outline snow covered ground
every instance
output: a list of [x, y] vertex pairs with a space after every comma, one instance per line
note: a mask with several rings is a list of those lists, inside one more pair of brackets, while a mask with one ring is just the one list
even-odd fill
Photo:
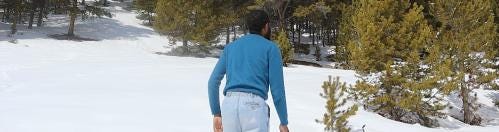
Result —
[[[46, 27], [30, 30], [20, 27], [20, 33], [12, 37], [7, 37], [9, 25], [0, 23], [0, 132], [200, 132], [211, 131], [212, 117], [209, 110], [207, 92], [207, 80], [217, 60], [213, 58], [174, 57], [154, 54], [154, 52], [164, 52], [168, 44], [168, 40], [154, 32], [151, 28], [140, 25], [141, 21], [137, 20], [134, 13], [125, 10], [118, 4], [113, 2], [112, 10], [115, 17], [89, 20], [77, 24], [76, 34], [82, 37], [98, 39], [99, 41], [80, 42], [50, 39], [46, 35], [66, 33], [68, 19], [64, 16], [50, 17]], [[340, 76], [342, 80], [352, 84], [356, 79], [353, 71], [340, 70], [293, 65], [289, 68], [285, 68], [285, 78], [287, 89], [290, 129], [297, 132], [314, 132], [323, 131], [322, 126], [313, 120], [322, 117], [325, 101], [318, 96], [321, 91], [322, 81], [326, 80], [328, 75]], [[349, 121], [355, 131], [361, 131], [364, 124], [366, 132], [390, 132], [394, 131], [415, 132], [432, 132], [451, 131], [474, 132], [490, 132], [499, 131], [499, 126], [482, 127], [465, 125], [451, 118], [441, 121], [447, 124], [440, 128], [428, 128], [418, 125], [405, 124], [387, 119], [370, 112], [360, 110]], [[272, 104], [271, 131], [277, 131], [278, 119]], [[499, 94], [490, 92], [479, 95], [489, 100], [493, 94], [496, 99]], [[7, 42], [16, 40], [17, 44]]]

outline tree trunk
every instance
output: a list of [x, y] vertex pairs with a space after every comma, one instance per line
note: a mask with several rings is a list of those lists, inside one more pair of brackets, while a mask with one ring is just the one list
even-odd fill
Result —
[[[314, 26], [311, 26], [312, 41], [312, 45], [314, 45], [316, 49], [315, 50], [316, 61], [321, 61], [321, 59], [320, 46], [318, 42], [316, 42], [316, 32], [317, 32]], [[312, 23], [311, 25], [313, 25]]]
[[4, 15], [5, 22], [9, 22], [10, 21], [9, 19], [11, 12], [10, 14], [11, 10], [11, 7], [10, 9], [8, 5], [6, 8], [6, 11]]
[[289, 3], [289, 1], [287, 0], [276, 0], [276, 4], [275, 5], [274, 10], [276, 10], [278, 18], [277, 22], [278, 22], [279, 31], [285, 30], [285, 17], [286, 13]]
[[188, 42], [185, 38], [183, 41], [183, 53], [181, 54], [185, 55], [188, 55], [189, 51]]
[[77, 0], [73, 0], [71, 4], [72, 6], [70, 10], [70, 23], [68, 31], [68, 37], [74, 37], [75, 23], [77, 15]]
[[292, 42], [294, 46], [295, 42], [295, 34], [296, 30], [295, 23], [294, 21], [291, 25], [292, 26], [291, 29], [292, 34], [292, 38], [291, 42]]
[[20, 9], [20, 1], [18, 0], [16, 0], [14, 3], [13, 15], [11, 16], [13, 16], [11, 28], [11, 34], [16, 34], [17, 30], [17, 26], [18, 20]]
[[[17, 17], [18, 21], [17, 19], [18, 24], [23, 24], [24, 23], [23, 19], [22, 15], [23, 17], [23, 11], [22, 13], [20, 6], [18, 10], [17, 8], [17, 14], [18, 16]], [[22, 4], [22, 1], [20, 1], [20, 4]]]
[[469, 95], [468, 90], [463, 84], [459, 84], [461, 85], [460, 93], [461, 92], [463, 107], [463, 119], [464, 123], [469, 124], [471, 123], [472, 119], [472, 115], [469, 102]]
[[317, 44], [322, 44], [320, 42], [322, 39], [322, 27], [323, 26], [319, 25], [316, 30], [317, 30], [316, 33]]
[[226, 30], [226, 44], [225, 42], [226, 45], [229, 44], [230, 40], [230, 34], [231, 32], [229, 27], [227, 27]]
[[298, 44], [301, 44], [301, 38], [302, 34], [301, 29], [302, 31], [301, 27], [302, 29], [302, 25], [303, 24], [299, 23], [297, 28], [298, 32], [297, 36], [298, 34], [298, 42], [297, 40]]
[[7, 11], [7, 6], [6, 2], [2, 1], [1, 5], [2, 4], [4, 5], [0, 6], [3, 8], [0, 8], [4, 11], [2, 15], [1, 20], [3, 22], [5, 22], [5, 17], [7, 13], [8, 9]]
[[310, 31], [309, 29], [310, 33], [310, 36], [312, 40], [312, 45], [313, 45], [317, 44], [315, 42], [315, 30], [313, 26], [312, 25], [311, 23], [309, 27]]
[[232, 41], [235, 41], [237, 38], [237, 30], [235, 25], [232, 26], [233, 33], [233, 37]]
[[152, 12], [148, 12], [148, 23], [151, 27], [153, 24], [153, 22], [152, 24], [153, 20]]
[[38, 5], [40, 9], [38, 14], [37, 27], [42, 27], [43, 20], [45, 8], [46, 0], [39, 0], [40, 3]]
[[11, 27], [11, 34], [15, 34], [17, 31], [17, 16], [18, 16], [17, 14], [16, 16], [17, 12], [16, 10], [15, 12], [16, 14], [12, 15], [14, 16]]
[[36, 11], [36, 6], [37, 8], [36, 3], [35, 1], [32, 1], [31, 6], [30, 17], [29, 22], [28, 29], [32, 29], [34, 20], [35, 13]]

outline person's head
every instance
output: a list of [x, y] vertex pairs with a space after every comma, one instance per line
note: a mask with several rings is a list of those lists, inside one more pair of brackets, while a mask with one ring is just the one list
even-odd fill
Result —
[[251, 34], [258, 34], [270, 40], [271, 33], [271, 29], [269, 23], [270, 23], [270, 19], [268, 14], [265, 11], [261, 10], [252, 10], [246, 17], [246, 25], [248, 29]]

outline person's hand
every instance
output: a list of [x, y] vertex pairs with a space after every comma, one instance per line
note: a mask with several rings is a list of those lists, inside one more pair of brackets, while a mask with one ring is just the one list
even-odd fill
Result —
[[285, 125], [280, 125], [279, 128], [280, 132], [289, 132], [289, 130], [287, 126]]
[[222, 121], [222, 117], [219, 115], [215, 115], [213, 119], [213, 124], [214, 132], [223, 132]]

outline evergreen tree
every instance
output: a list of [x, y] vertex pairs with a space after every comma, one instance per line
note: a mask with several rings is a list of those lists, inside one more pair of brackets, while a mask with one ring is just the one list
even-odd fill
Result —
[[37, 7], [39, 8], [38, 14], [37, 27], [41, 27], [43, 23], [43, 17], [45, 17], [46, 2], [47, 4], [48, 0], [47, 0], [37, 0], [36, 3], [37, 3]]
[[[492, 5], [496, 8], [494, 8], [495, 12], [495, 17], [497, 36], [497, 40], [499, 40], [499, 0], [495, 0]], [[499, 50], [499, 41], [496, 41], [494, 48], [497, 50], [498, 48]], [[499, 61], [499, 52], [496, 52], [496, 61]], [[499, 69], [499, 65], [497, 65], [495, 69]], [[499, 86], [496, 85], [496, 88], [499, 89]]]
[[282, 57], [283, 63], [283, 65], [287, 67], [293, 60], [293, 56], [294, 54], [293, 49], [288, 37], [286, 30], [282, 30], [280, 31], [279, 31], [276, 39], [275, 39], [280, 49]]
[[112, 17], [112, 14], [108, 11], [102, 8], [98, 4], [94, 3], [92, 4], [94, 5], [84, 3], [88, 5], [83, 5], [82, 3], [78, 3], [81, 1], [75, 0], [66, 0], [65, 3], [67, 5], [64, 5], [65, 7], [69, 12], [70, 22], [69, 21], [68, 34], [67, 32], [68, 39], [75, 37], [74, 30], [75, 32], [75, 25], [76, 19], [79, 13], [83, 13], [82, 17], [87, 17], [91, 15], [94, 15], [98, 17], [106, 16], [108, 17]]
[[166, 0], [158, 0], [157, 6], [163, 8], [156, 8], [156, 12], [157, 14], [155, 18], [154, 28], [161, 34], [167, 35], [173, 39], [183, 41], [182, 51], [178, 51], [183, 55], [187, 55], [190, 54], [189, 47], [188, 43], [189, 41], [195, 44], [201, 44], [198, 46], [206, 46], [211, 44], [215, 42], [219, 34], [220, 27], [219, 16], [213, 13], [215, 5], [212, 2], [200, 0], [198, 1], [188, 1]]
[[8, 7], [9, 2], [5, 0], [0, 0], [0, 9], [3, 11], [1, 15], [1, 22], [5, 22], [7, 17], [8, 8], [9, 6]]
[[13, 12], [11, 16], [13, 16], [11, 28], [11, 34], [15, 34], [17, 31], [17, 25], [19, 22], [18, 20], [20, 19], [23, 6], [23, 0], [13, 0], [11, 4], [15, 7], [13, 7]]
[[[246, 32], [244, 28], [244, 22], [240, 21], [239, 17], [240, 18], [243, 18], [246, 13], [247, 9], [246, 7], [252, 2], [245, 1], [229, 0], [220, 0], [218, 1], [214, 1], [216, 6], [215, 5], [215, 10], [214, 12], [216, 16], [220, 16], [218, 17], [220, 24], [220, 28], [225, 29], [225, 31], [226, 39], [225, 44], [229, 44], [230, 40], [234, 41], [237, 37], [237, 26], [241, 30], [245, 32]], [[233, 34], [231, 40], [231, 33]]]
[[29, 13], [29, 18], [30, 16], [29, 20], [28, 29], [32, 29], [32, 26], [34, 22], [35, 14], [37, 7], [37, 2], [35, 2], [40, 0], [31, 0], [29, 4], [30, 4]]
[[67, 36], [68, 34], [68, 37], [74, 37], [75, 23], [77, 15], [79, 8], [77, 6], [78, 1], [76, 0], [68, 0], [69, 2], [68, 9], [70, 13], [69, 12], [70, 20]]
[[139, 14], [138, 18], [142, 20], [147, 20], [148, 23], [146, 24], [151, 25], [153, 24], [153, 20], [154, 16], [152, 15], [156, 12], [155, 11], [157, 0], [135, 0], [134, 3], [135, 8], [137, 9]]
[[344, 108], [347, 100], [345, 93], [347, 89], [346, 83], [339, 81], [339, 77], [336, 77], [333, 81], [330, 75], [329, 80], [324, 82], [322, 86], [323, 92], [319, 95], [323, 98], [327, 100], [325, 108], [326, 108], [326, 112], [321, 120], [317, 120], [315, 121], [325, 125], [325, 130], [333, 132], [347, 132], [351, 130], [347, 125], [348, 121], [346, 120], [351, 116], [355, 115], [355, 114], [358, 109], [357, 105], [350, 106], [352, 107]]
[[423, 14], [423, 7], [408, 0], [385, 0], [381, 1], [361, 0], [353, 2], [354, 10], [349, 21], [342, 22], [351, 22], [351, 34], [344, 38], [348, 41], [348, 50], [350, 53], [350, 63], [359, 75], [360, 79], [355, 86], [354, 90], [357, 98], [366, 104], [366, 107], [388, 118], [408, 123], [419, 123], [425, 126], [436, 126], [438, 125], [432, 117], [440, 117], [444, 114], [438, 111], [445, 107], [442, 99], [450, 90], [445, 89], [435, 90], [439, 88], [434, 86], [441, 78], [441, 73], [432, 71], [430, 66], [420, 54], [426, 50], [435, 36]]
[[350, 60], [350, 53], [347, 47], [349, 42], [355, 35], [354, 26], [353, 28], [353, 23], [351, 22], [352, 18], [351, 18], [355, 12], [354, 12], [356, 8], [351, 4], [353, 3], [344, 3], [346, 4], [342, 4], [339, 8], [341, 11], [341, 17], [339, 21], [339, 26], [337, 30], [339, 31], [337, 41], [336, 39], [337, 46], [335, 47], [335, 51], [336, 53], [334, 58], [336, 62], [340, 64], [341, 66], [342, 67], [348, 69], [352, 69], [350, 63], [349, 58]]
[[471, 1], [465, 0], [455, 0], [451, 1], [443, 0], [434, 0], [431, 12], [441, 24], [437, 29], [438, 33], [436, 43], [432, 48], [439, 54], [438, 59], [444, 61], [446, 66], [442, 72], [448, 72], [451, 74], [446, 79], [439, 82], [445, 85], [449, 85], [453, 86], [460, 96], [463, 105], [462, 108], [463, 117], [462, 121], [468, 124], [479, 125], [481, 122], [481, 117], [474, 112], [478, 107], [476, 101], [476, 95], [472, 90], [482, 87], [490, 87], [494, 85], [493, 80], [497, 79], [498, 74], [496, 70], [490, 70], [495, 64], [494, 60], [498, 48], [493, 45], [497, 44], [497, 35], [496, 26], [494, 22], [493, 10], [494, 0], [475, 0]]
[[321, 29], [316, 27], [321, 27], [321, 24], [325, 22], [327, 17], [329, 16], [325, 15], [332, 11], [331, 10], [331, 6], [325, 4], [327, 3], [323, 0], [319, 0], [319, 1], [311, 3], [310, 5], [306, 6], [298, 6], [294, 12], [293, 15], [299, 18], [307, 18], [310, 20], [309, 29], [312, 39], [312, 44], [314, 44], [315, 48], [316, 61], [320, 61], [321, 59], [321, 53], [320, 49], [321, 46], [317, 43], [315, 43], [317, 37], [317, 33], [316, 29]]

